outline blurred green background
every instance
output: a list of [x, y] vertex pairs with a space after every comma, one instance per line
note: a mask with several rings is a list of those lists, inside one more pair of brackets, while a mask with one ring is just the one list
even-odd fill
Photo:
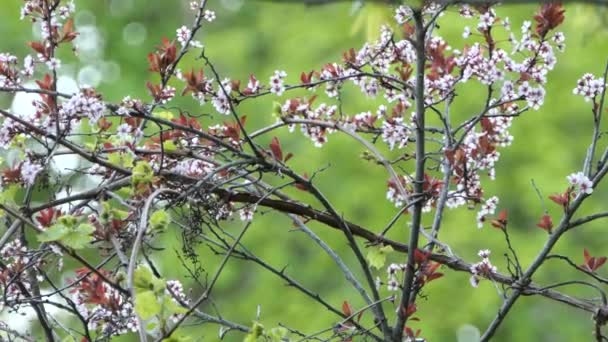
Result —
[[[549, 76], [545, 105], [537, 112], [528, 112], [515, 122], [511, 131], [515, 139], [512, 146], [502, 150], [494, 182], [484, 178], [487, 196], [500, 196], [500, 208], [509, 209], [511, 239], [525, 268], [530, 263], [547, 238], [546, 234], [535, 226], [544, 209], [530, 182], [533, 178], [544, 196], [566, 189], [566, 175], [580, 170], [592, 132], [592, 118], [589, 104], [571, 93], [577, 79], [585, 72], [602, 74], [608, 55], [608, 36], [604, 28], [605, 8], [568, 4], [565, 25], [560, 28], [566, 35], [566, 53], [557, 53], [557, 67]], [[297, 82], [301, 71], [317, 70], [325, 63], [341, 60], [342, 52], [352, 47], [357, 49], [378, 31], [380, 22], [392, 22], [392, 10], [373, 5], [355, 11], [350, 2], [314, 7], [247, 0], [210, 1], [209, 8], [217, 11], [217, 21], [204, 26], [200, 38], [221, 75], [245, 81], [251, 72], [265, 84], [274, 70], [282, 69], [288, 72], [287, 84]], [[60, 74], [74, 78], [78, 83], [96, 85], [107, 101], [117, 102], [127, 95], [149, 100], [144, 84], [150, 78], [146, 58], [163, 36], [174, 37], [176, 28], [193, 20], [186, 1], [136, 0], [99, 1], [77, 1], [76, 29], [80, 32], [80, 58], [69, 58], [69, 51], [62, 51], [63, 65]], [[296, 154], [290, 164], [297, 172], [309, 174], [329, 165], [316, 179], [318, 185], [346, 218], [376, 232], [380, 231], [397, 211], [385, 198], [387, 176], [383, 169], [359, 158], [363, 150], [346, 137], [332, 134], [326, 147], [318, 149], [298, 132], [290, 134], [284, 129], [276, 132], [281, 139], [284, 150]], [[282, 324], [309, 333], [328, 327], [338, 321], [337, 317], [256, 265], [240, 261], [230, 261], [214, 292], [213, 305], [205, 308], [211, 314], [218, 310], [224, 318], [250, 326], [260, 305], [260, 322], [269, 328]], [[295, 278], [337, 307], [346, 299], [356, 308], [364, 305], [331, 260], [306, 235], [294, 231], [292, 223], [282, 215], [260, 209], [243, 243], [261, 258]], [[494, 286], [486, 280], [476, 290], [469, 285], [468, 275], [443, 269], [447, 276], [428, 285], [418, 303], [420, 321], [410, 323], [430, 341], [456, 341], [460, 330], [475, 327], [483, 331], [493, 318], [501, 302]], [[556, 341], [593, 340], [591, 315], [539, 297], [520, 298], [500, 329], [494, 341]], [[503, 254], [506, 250], [502, 233], [488, 226], [480, 230], [475, 225], [475, 211], [463, 208], [447, 213], [440, 237], [460, 256], [470, 262], [478, 261], [477, 250], [492, 249], [492, 259], [502, 273], [507, 270]], [[36, 33], [29, 21], [19, 21], [20, 0], [3, 1], [0, 13], [0, 49], [24, 57], [29, 51], [24, 42], [35, 39]], [[607, 255], [605, 223], [599, 221], [566, 234], [555, 250], [581, 263], [584, 246], [594, 255]], [[180, 233], [169, 233], [155, 245], [166, 248], [154, 258], [168, 279], [181, 279], [187, 288], [193, 287], [175, 255], [174, 248], [180, 249]], [[240, 113], [248, 116], [247, 128], [254, 130], [274, 121], [271, 115], [272, 98], [248, 102], [240, 107]], [[454, 48], [463, 49], [461, 34], [464, 25], [477, 26], [475, 19], [465, 22], [451, 10], [441, 21], [436, 34], [443, 36]], [[533, 279], [544, 285], [581, 277], [559, 261], [548, 261]], [[336, 249], [358, 275], [360, 271], [341, 233], [311, 223], [310, 227]], [[456, 122], [478, 112], [482, 105], [477, 88], [460, 92], [452, 120]], [[513, 31], [518, 33], [522, 20], [531, 20], [537, 5], [499, 6], [497, 14], [511, 17]], [[353, 114], [378, 108], [379, 101], [370, 101], [351, 89], [343, 98], [345, 112]], [[182, 331], [207, 342], [218, 340], [218, 326], [205, 325], [186, 328]], [[200, 108], [188, 99], [174, 102], [196, 113], [213, 113], [200, 121], [206, 126], [223, 121], [208, 105]], [[582, 209], [583, 214], [605, 209], [608, 194], [600, 187]], [[203, 267], [212, 275], [220, 259], [202, 245], [198, 249]], [[392, 231], [392, 238], [406, 242], [406, 221], [402, 219]], [[562, 290], [573, 295], [592, 296], [597, 294], [576, 287]], [[186, 70], [201, 63], [190, 57], [181, 68]], [[244, 335], [232, 332], [225, 337], [229, 341], [240, 341]], [[560, 213], [555, 205], [546, 203], [555, 221]], [[0, 106], [9, 107], [13, 98], [1, 96]], [[405, 262], [403, 255], [390, 255], [390, 262]], [[242, 227], [238, 221], [228, 229], [236, 234]], [[266, 146], [273, 135], [260, 137], [260, 144]], [[289, 190], [294, 195], [314, 203], [311, 197]], [[386, 279], [385, 269], [374, 273]], [[389, 304], [384, 307], [392, 315], [394, 307]], [[134, 335], [116, 340], [136, 340]], [[371, 315], [367, 313], [363, 319], [369, 324]], [[390, 294], [383, 287], [382, 296]], [[201, 290], [194, 287], [193, 296]]]

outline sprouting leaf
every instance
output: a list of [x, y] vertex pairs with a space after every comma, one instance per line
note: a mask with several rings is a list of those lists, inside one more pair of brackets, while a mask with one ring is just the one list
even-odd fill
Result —
[[271, 150], [273, 157], [278, 161], [283, 161], [283, 154], [280, 142], [278, 138], [274, 136], [269, 146]]
[[393, 249], [390, 245], [382, 246], [378, 245], [371, 248], [368, 253], [367, 258], [369, 262], [371, 267], [376, 267], [374, 268], [380, 269], [384, 266], [386, 262], [386, 258], [387, 254], [393, 251]]
[[551, 233], [553, 227], [553, 223], [551, 218], [548, 214], [544, 214], [541, 218], [537, 226], [538, 227], [548, 232], [549, 233]]
[[294, 155], [294, 154], [290, 152], [285, 156], [284, 161], [285, 163], [293, 157]]
[[348, 301], [344, 301], [342, 305], [342, 310], [343, 314], [347, 316], [351, 316], [352, 314], [352, 308], [349, 302]]
[[506, 209], [502, 209], [499, 213], [496, 219], [495, 219], [491, 221], [491, 225], [496, 228], [503, 229], [507, 228], [508, 218], [508, 213]]
[[148, 320], [158, 314], [161, 310], [161, 306], [158, 302], [157, 298], [154, 292], [148, 290], [148, 291], [136, 292], [135, 309], [136, 313], [144, 320]]
[[592, 257], [586, 248], [584, 250], [584, 255], [585, 263], [581, 266], [586, 269], [590, 272], [594, 272], [602, 266], [604, 265], [608, 258], [604, 256], [600, 257]]

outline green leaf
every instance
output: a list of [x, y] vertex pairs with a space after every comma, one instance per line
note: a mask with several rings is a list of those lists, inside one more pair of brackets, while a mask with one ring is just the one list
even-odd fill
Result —
[[162, 111], [158, 112], [154, 112], [152, 115], [153, 117], [163, 119], [168, 121], [174, 118], [174, 114], [172, 112], [168, 111]]
[[374, 268], [380, 269], [384, 266], [386, 262], [386, 258], [387, 254], [393, 251], [393, 249], [390, 245], [388, 246], [382, 246], [384, 247], [377, 246], [371, 247], [367, 255], [367, 258], [369, 262], [371, 267], [376, 267]]
[[20, 186], [16, 184], [12, 184], [4, 188], [4, 189], [5, 190], [0, 193], [0, 202], [1, 204], [5, 204], [12, 205], [16, 203], [16, 198], [21, 188]]
[[157, 327], [158, 323], [153, 321], [151, 322], [149, 322], [146, 326], [146, 331], [151, 331], [153, 330]]
[[132, 155], [128, 153], [118, 152], [113, 152], [115, 153], [110, 153], [108, 156], [108, 161], [112, 164], [122, 167], [127, 168], [133, 167], [133, 157]]
[[142, 266], [138, 266], [134, 273], [134, 287], [136, 291], [152, 291], [156, 293], [163, 293], [166, 286], [165, 280], [161, 278], [156, 278], [148, 267]]
[[71, 229], [72, 228], [74, 228], [78, 222], [78, 220], [76, 217], [69, 215], [65, 215], [58, 218], [57, 222], [60, 224], [62, 224]]
[[109, 202], [102, 202], [103, 211], [102, 212], [101, 216], [101, 220], [106, 223], [112, 220], [123, 220], [127, 219], [129, 215], [129, 211], [120, 210], [112, 207], [112, 204]]
[[85, 233], [78, 230], [73, 230], [71, 231], [59, 240], [65, 245], [74, 249], [81, 249], [87, 247], [93, 238], [89, 233]]
[[129, 212], [127, 211], [116, 209], [112, 209], [112, 213], [115, 219], [124, 220], [128, 218], [129, 214]]
[[273, 104], [273, 108], [272, 113], [273, 117], [277, 118], [277, 119], [281, 117], [282, 113], [282, 104], [278, 102], [274, 101]]
[[69, 335], [67, 336], [61, 340], [63, 341], [61, 342], [76, 342], [76, 340], [73, 336]]
[[272, 342], [280, 342], [284, 340], [290, 332], [285, 328], [283, 327], [274, 327], [276, 328], [272, 328], [268, 334], [268, 336]]
[[153, 317], [158, 314], [161, 310], [161, 306], [158, 302], [156, 295], [153, 291], [144, 291], [140, 292], [136, 292], [135, 311], [143, 320], [147, 320]]
[[41, 233], [37, 237], [39, 242], [45, 242], [56, 241], [61, 239], [65, 237], [69, 232], [69, 228], [62, 224], [54, 224], [54, 225], [46, 229]]
[[149, 222], [151, 229], [156, 230], [163, 230], [169, 225], [170, 221], [170, 217], [168, 213], [164, 210], [159, 210], [155, 212], [150, 216]]
[[255, 336], [251, 333], [247, 335], [246, 335], [243, 341], [244, 342], [257, 342], [257, 337]]
[[82, 223], [77, 227], [76, 231], [82, 234], [90, 235], [91, 234], [95, 231], [95, 227], [90, 224], [86, 223]]
[[188, 312], [188, 309], [180, 305], [173, 299], [171, 295], [164, 295], [163, 303], [164, 309], [167, 313], [168, 316], [175, 314], [184, 314]]
[[134, 285], [136, 292], [141, 291], [147, 291], [153, 289], [153, 280], [154, 276], [149, 268], [142, 266], [138, 266], [134, 273]]
[[163, 142], [163, 148], [165, 152], [171, 152], [177, 150], [177, 147], [175, 143], [171, 140], [168, 140]]
[[132, 170], [132, 183], [133, 187], [137, 190], [140, 185], [145, 184], [150, 184], [153, 180], [153, 170], [149, 163], [145, 161], [138, 161], [135, 165]]
[[257, 342], [258, 338], [258, 337], [262, 337], [264, 334], [265, 330], [263, 325], [256, 321], [255, 320], [249, 334], [245, 336], [244, 341], [245, 342]]
[[192, 338], [189, 336], [183, 335], [177, 336], [176, 337], [174, 333], [171, 337], [167, 338], [162, 340], [162, 342], [188, 342], [192, 341]]

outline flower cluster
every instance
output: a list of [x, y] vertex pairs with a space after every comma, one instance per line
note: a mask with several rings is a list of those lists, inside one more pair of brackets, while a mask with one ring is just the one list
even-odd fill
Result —
[[[173, 302], [178, 306], [186, 306], [190, 304], [190, 301], [186, 295], [183, 286], [181, 282], [177, 280], [168, 280], [166, 283], [166, 287], [165, 294], [171, 297]], [[179, 321], [182, 315], [178, 314], [173, 314], [170, 318], [174, 323]]]
[[279, 96], [281, 96], [285, 90], [284, 81], [288, 74], [284, 71], [278, 71], [278, 70], [274, 72], [274, 73], [270, 78], [270, 91], [275, 94]]
[[29, 292], [31, 288], [31, 284], [29, 280], [29, 275], [32, 270], [28, 265], [30, 264], [31, 256], [29, 251], [22, 243], [20, 239], [15, 239], [4, 246], [0, 251], [0, 255], [4, 264], [3, 268], [0, 272], [0, 291], [4, 294], [6, 301], [3, 302], [15, 302], [16, 305], [19, 299], [24, 298]]
[[479, 262], [471, 265], [470, 272], [473, 274], [470, 278], [470, 282], [473, 287], [478, 287], [480, 281], [482, 277], [489, 278], [497, 272], [497, 268], [493, 265], [491, 263], [489, 258], [490, 254], [490, 250], [480, 250], [477, 255], [483, 259]]
[[[296, 98], [288, 100], [281, 106], [279, 113], [282, 119], [289, 119], [296, 120], [301, 119], [320, 123], [327, 122], [328, 125], [312, 124], [300, 124], [301, 131], [306, 137], [310, 138], [316, 147], [322, 147], [328, 140], [327, 135], [336, 132], [333, 127], [336, 123], [333, 119], [336, 115], [338, 108], [334, 105], [328, 105], [324, 103], [319, 104], [315, 109], [312, 105], [316, 97], [312, 97], [308, 99], [302, 98]], [[288, 131], [293, 132], [296, 125], [290, 123]]]
[[177, 29], [176, 33], [178, 42], [183, 46], [185, 46], [190, 38], [191, 36], [191, 31], [185, 26], [183, 26], [178, 29]]
[[256, 206], [254, 205], [248, 205], [239, 210], [239, 214], [241, 221], [248, 222], [252, 221], [256, 210]]
[[401, 285], [398, 279], [398, 274], [401, 273], [405, 272], [407, 265], [405, 264], [398, 264], [392, 263], [387, 267], [388, 279], [386, 284], [387, 286], [387, 290], [390, 291], [397, 291], [399, 290]]
[[179, 174], [184, 175], [191, 177], [201, 178], [208, 175], [212, 175], [215, 168], [214, 165], [208, 162], [197, 159], [187, 159], [178, 162], [173, 169], [173, 171]]
[[499, 201], [498, 197], [494, 196], [486, 200], [486, 201], [481, 207], [477, 214], [477, 222], [478, 228], [482, 228], [483, 224], [486, 220], [486, 216], [493, 215], [495, 214]]
[[407, 145], [412, 134], [412, 128], [408, 125], [403, 122], [403, 118], [399, 117], [395, 117], [393, 118], [388, 118], [383, 121], [381, 129], [382, 131], [382, 140], [388, 145], [390, 150], [392, 150], [396, 147], [399, 149], [403, 148]]
[[[18, 60], [16, 56], [6, 53], [0, 53], [0, 87], [16, 87], [20, 86], [21, 82], [20, 73], [18, 66]], [[27, 62], [24, 74], [30, 75], [33, 71], [31, 66]]]
[[585, 99], [585, 101], [591, 101], [601, 94], [605, 86], [603, 78], [595, 78], [591, 73], [585, 73], [577, 82], [577, 86], [573, 90], [573, 94], [583, 96]]
[[400, 24], [401, 24], [405, 23], [412, 14], [412, 12], [410, 8], [402, 5], [397, 8], [395, 12], [395, 20]]
[[572, 174], [567, 177], [568, 182], [580, 193], [587, 194], [591, 194], [593, 191], [593, 182], [582, 172], [578, 172]]
[[26, 185], [33, 185], [38, 174], [43, 168], [40, 165], [33, 163], [28, 159], [26, 159], [21, 166], [21, 177], [23, 181]]
[[[394, 203], [396, 207], [402, 207], [407, 200], [411, 192], [411, 182], [409, 177], [401, 175], [399, 179], [401, 183], [400, 187], [396, 180], [391, 178], [387, 183], [387, 190], [386, 197], [390, 202]], [[399, 189], [403, 189], [407, 192], [405, 194]]]
[[79, 117], [82, 115], [86, 116], [89, 120], [89, 124], [93, 126], [103, 117], [106, 107], [100, 96], [91, 88], [82, 88], [80, 92], [71, 97], [68, 101], [63, 104], [60, 110], [60, 115], [65, 118], [70, 118]]
[[[133, 306], [127, 297], [102, 279], [97, 273], [93, 273], [85, 268], [76, 270], [77, 280], [73, 281], [76, 287], [72, 290], [72, 299], [77, 306], [79, 312], [88, 322], [89, 329], [96, 330], [104, 336], [108, 337], [137, 331], [138, 324], [135, 315]], [[111, 273], [103, 270], [99, 270], [100, 273], [109, 278]]]

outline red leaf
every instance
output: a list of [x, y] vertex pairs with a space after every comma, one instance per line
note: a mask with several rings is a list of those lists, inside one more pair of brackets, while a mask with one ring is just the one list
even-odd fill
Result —
[[46, 56], [46, 50], [44, 44], [40, 42], [28, 42], [28, 45], [36, 52]]
[[494, 227], [501, 229], [505, 229], [507, 225], [508, 221], [508, 213], [506, 209], [504, 209], [499, 212], [498, 217], [494, 220], [491, 221], [491, 225]]
[[581, 266], [581, 267], [586, 269], [591, 272], [594, 272], [606, 263], [607, 259], [608, 258], [604, 256], [600, 257], [592, 257], [589, 253], [587, 249], [584, 249], [584, 254], [585, 264]]
[[572, 188], [568, 188], [564, 193], [558, 194], [554, 194], [549, 196], [549, 199], [555, 203], [561, 206], [565, 210], [569, 205], [572, 195], [573, 190]]
[[366, 310], [362, 310], [362, 312], [361, 310], [357, 316], [357, 322], [360, 322], [362, 316], [365, 311]]
[[506, 209], [502, 209], [504, 210], [501, 210], [498, 216], [498, 220], [502, 221], [507, 222], [507, 219], [508, 213]]
[[303, 84], [307, 84], [311, 83], [313, 72], [314, 71], [312, 71], [308, 73], [302, 72], [300, 78]]
[[101, 118], [98, 122], [98, 126], [99, 126], [101, 131], [105, 131], [109, 129], [112, 125], [112, 124], [114, 124], [105, 118]]
[[585, 263], [588, 263], [591, 258], [590, 254], [586, 248], [584, 250], [584, 255]]
[[558, 26], [563, 22], [565, 18], [564, 14], [565, 10], [561, 4], [562, 3], [546, 3], [542, 5], [537, 15], [534, 16], [534, 20], [535, 20], [537, 24], [536, 28], [536, 32], [540, 37], [544, 37], [550, 30], [554, 29]]
[[272, 141], [269, 145], [274, 158], [278, 161], [282, 161], [283, 159], [283, 154], [281, 146], [279, 141], [277, 137], [273, 137]]
[[[295, 187], [300, 190], [304, 191], [308, 191], [308, 188], [306, 184], [300, 183], [299, 182], [295, 184]], [[307, 173], [304, 173], [302, 178], [308, 180], [308, 176]]]
[[40, 211], [40, 215], [35, 218], [43, 227], [48, 227], [52, 225], [54, 219], [59, 217], [62, 216], [62, 212], [60, 210], [56, 211], [51, 207]]
[[50, 74], [45, 74], [44, 78], [41, 80], [36, 80], [36, 82], [41, 89], [46, 90], [52, 90], [52, 86], [53, 80]]
[[74, 40], [78, 35], [78, 33], [73, 31], [73, 19], [69, 18], [65, 23], [63, 27], [63, 36], [59, 42], [59, 43], [64, 42], [70, 42]]
[[289, 154], [288, 152], [284, 159], [284, 162], [286, 162], [294, 156], [293, 153], [289, 152]]
[[3, 170], [2, 171], [2, 177], [4, 182], [9, 183], [16, 182], [20, 179], [21, 175], [21, 169], [22, 163], [18, 163], [15, 167], [11, 168], [9, 167]]
[[411, 304], [410, 303], [405, 311], [406, 318], [411, 316], [415, 313], [417, 312], [417, 308], [416, 304], [412, 303]]
[[423, 251], [419, 249], [416, 249], [414, 252], [414, 260], [416, 264], [421, 264], [427, 261], [428, 257], [430, 256], [430, 252], [426, 251]]
[[149, 71], [154, 72], [159, 72], [160, 70], [160, 58], [158, 54], [154, 53], [149, 53], [147, 57], [149, 64]]
[[342, 310], [344, 314], [344, 315], [349, 316], [353, 315], [352, 314], [352, 308], [348, 302], [349, 301], [344, 301], [342, 305]]
[[538, 227], [550, 233], [553, 227], [553, 223], [551, 218], [548, 214], [544, 214], [541, 218], [537, 226]]
[[596, 269], [602, 266], [607, 261], [607, 257], [603, 256], [605, 257], [600, 257], [596, 259]]

